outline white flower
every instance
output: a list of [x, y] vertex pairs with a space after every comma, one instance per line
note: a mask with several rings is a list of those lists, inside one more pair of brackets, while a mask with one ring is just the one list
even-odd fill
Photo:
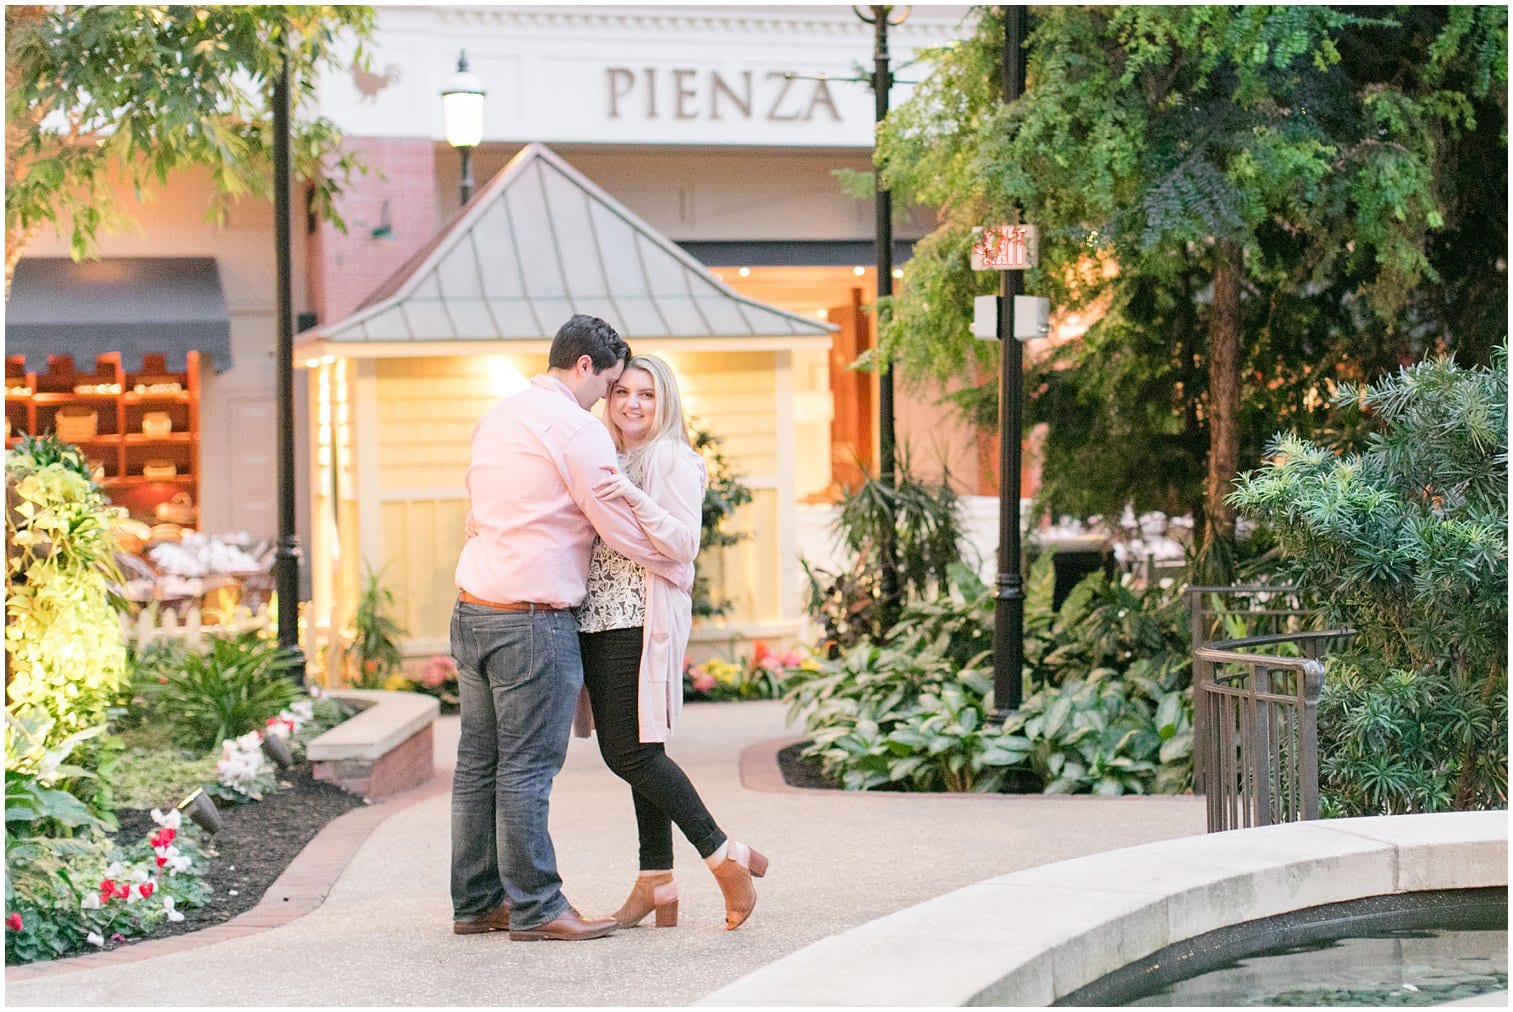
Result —
[[170, 872], [175, 874], [179, 872], [186, 871], [192, 866], [192, 860], [186, 855], [177, 854], [170, 857], [166, 866]]
[[99, 894], [91, 893], [85, 897], [81, 903], [81, 908], [87, 910], [101, 909], [102, 904]]
[[176, 809], [171, 809], [166, 815], [160, 809], [153, 809], [150, 814], [154, 822], [160, 826], [165, 826], [178, 830], [182, 823], [182, 814]]
[[150, 877], [149, 873], [145, 867], [138, 867], [132, 872], [130, 877], [132, 881], [139, 883], [148, 881]]
[[175, 906], [175, 898], [169, 895], [165, 895], [163, 899], [164, 907], [167, 917], [170, 922], [181, 922], [184, 918], [184, 914], [176, 911]]
[[119, 862], [113, 862], [106, 868], [105, 877], [113, 879], [118, 879], [124, 877], [125, 869], [123, 865]]
[[90, 932], [86, 937], [87, 942], [97, 947], [103, 947], [104, 943], [104, 938], [99, 932]]
[[251, 751], [260, 749], [262, 739], [261, 735], [257, 730], [253, 730], [235, 739], [237, 746], [244, 751]]

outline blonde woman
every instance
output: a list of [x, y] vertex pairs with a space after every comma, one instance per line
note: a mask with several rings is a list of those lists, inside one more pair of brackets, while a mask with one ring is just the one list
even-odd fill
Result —
[[[632, 927], [654, 912], [657, 927], [677, 924], [677, 888], [673, 878], [672, 827], [674, 822], [712, 870], [726, 900], [726, 927], [732, 931], [749, 917], [756, 900], [752, 879], [765, 873], [768, 859], [743, 844], [729, 840], [713, 819], [685, 774], [664, 751], [682, 706], [682, 665], [691, 627], [691, 583], [674, 585], [596, 540], [592, 552], [585, 600], [577, 612], [588, 708], [580, 698], [578, 733], [596, 728], [601, 754], [609, 768], [631, 786], [640, 842], [640, 873], [629, 897], [613, 916], [621, 927]], [[652, 356], [634, 356], [606, 398], [606, 422], [620, 456], [621, 471], [609, 474], [593, 488], [599, 499], [625, 501], [650, 542], [673, 560], [692, 562], [699, 548], [702, 505], [707, 476], [703, 460], [690, 445], [675, 378], [665, 361]]]

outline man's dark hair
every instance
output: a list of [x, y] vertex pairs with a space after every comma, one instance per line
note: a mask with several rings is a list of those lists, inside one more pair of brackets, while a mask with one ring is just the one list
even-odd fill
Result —
[[582, 355], [588, 355], [591, 359], [596, 373], [628, 360], [631, 356], [630, 348], [612, 327], [602, 319], [584, 314], [574, 314], [557, 332], [550, 349], [549, 364], [550, 368], [572, 369]]

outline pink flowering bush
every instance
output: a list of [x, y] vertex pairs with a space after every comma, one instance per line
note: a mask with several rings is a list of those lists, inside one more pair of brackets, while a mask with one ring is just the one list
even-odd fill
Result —
[[449, 655], [435, 655], [428, 660], [415, 677], [393, 674], [383, 684], [383, 688], [398, 691], [414, 691], [434, 696], [441, 702], [443, 712], [456, 712], [459, 704], [458, 670], [455, 662]]
[[753, 654], [741, 661], [730, 661], [714, 657], [697, 665], [686, 659], [684, 669], [684, 697], [690, 701], [722, 701], [778, 698], [784, 691], [784, 680], [790, 672], [800, 669], [809, 661], [795, 650], [772, 651], [763, 640], [753, 643]]
[[203, 878], [209, 863], [199, 841], [198, 828], [184, 824], [179, 811], [151, 812], [158, 829], [143, 838], [123, 844], [98, 834], [72, 838], [37, 837], [8, 840], [5, 897], [5, 948], [7, 965], [55, 958], [143, 935], [164, 922], [184, 919], [180, 908], [199, 907], [209, 900], [210, 888]]

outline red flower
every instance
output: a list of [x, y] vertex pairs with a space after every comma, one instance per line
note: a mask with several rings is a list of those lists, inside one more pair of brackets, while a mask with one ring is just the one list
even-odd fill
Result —
[[14, 931], [22, 931], [23, 921], [21, 914], [17, 912], [12, 912], [6, 918], [5, 922], [8, 929]]
[[155, 858], [157, 866], [161, 868], [167, 864], [167, 856], [159, 855]]
[[102, 902], [107, 902], [115, 895], [116, 883], [110, 878], [101, 879], [99, 886], [99, 893]]
[[154, 848], [165, 847], [172, 843], [176, 836], [176, 830], [169, 826], [165, 826], [156, 833], [149, 837], [149, 842]]
[[144, 899], [150, 898], [155, 888], [155, 884], [150, 881], [142, 883], [139, 887], [140, 896]]
[[117, 883], [115, 887], [115, 895], [119, 898], [129, 898], [131, 886], [127, 883]]

